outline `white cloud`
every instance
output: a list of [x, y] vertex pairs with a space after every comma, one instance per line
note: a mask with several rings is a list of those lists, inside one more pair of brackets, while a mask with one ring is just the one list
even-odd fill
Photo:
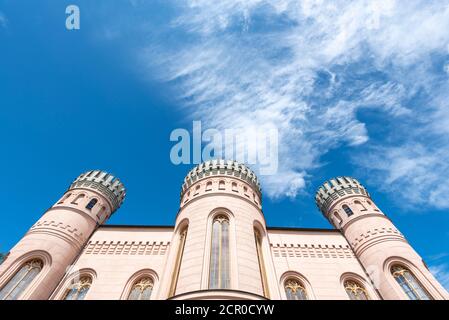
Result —
[[[277, 177], [262, 177], [266, 196], [296, 196], [306, 185], [308, 172], [320, 166], [321, 157], [333, 149], [345, 145], [370, 154], [360, 157], [363, 152], [357, 153], [354, 163], [377, 173], [380, 179], [371, 179], [379, 186], [385, 186], [385, 179], [392, 190], [402, 187], [406, 190], [405, 197], [415, 197], [414, 203], [429, 201], [437, 207], [449, 207], [449, 202], [438, 200], [447, 188], [441, 183], [447, 179], [449, 171], [443, 160], [448, 157], [449, 141], [427, 144], [419, 138], [418, 130], [432, 142], [441, 134], [441, 130], [449, 130], [449, 114], [444, 91], [434, 92], [439, 83], [432, 68], [432, 53], [446, 53], [449, 45], [449, 5], [441, 1], [357, 1], [310, 1], [282, 0], [270, 2], [263, 0], [231, 0], [215, 2], [207, 0], [186, 1], [171, 27], [185, 33], [189, 40], [173, 48], [151, 46], [144, 54], [148, 64], [160, 66], [160, 76], [176, 86], [181, 100], [195, 119], [201, 119], [208, 127], [221, 128], [255, 126], [260, 123], [269, 123], [277, 126], [280, 132], [279, 165], [281, 169]], [[386, 124], [397, 122], [402, 131], [398, 132], [393, 125], [384, 137], [371, 134], [358, 115], [363, 110], [374, 110]], [[430, 105], [409, 103], [412, 97], [420, 92], [433, 98]]]
[[430, 270], [435, 277], [446, 290], [449, 290], [449, 265], [447, 264], [440, 264], [438, 265], [434, 265], [429, 267]]
[[4, 13], [0, 11], [0, 27], [6, 28], [7, 26], [8, 21]]

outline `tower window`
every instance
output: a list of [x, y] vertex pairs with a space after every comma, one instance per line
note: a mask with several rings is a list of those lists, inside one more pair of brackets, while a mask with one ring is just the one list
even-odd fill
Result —
[[341, 226], [342, 222], [342, 218], [340, 216], [337, 212], [334, 212], [334, 223], [335, 221], [337, 226]]
[[404, 292], [410, 300], [430, 300], [431, 298], [426, 291], [418, 281], [414, 275], [407, 269], [399, 265], [392, 266], [391, 272], [393, 276]]
[[64, 298], [64, 300], [84, 300], [84, 299], [90, 288], [92, 284], [92, 278], [89, 276], [81, 276], [79, 280], [71, 285], [69, 289]]
[[268, 282], [267, 280], [265, 266], [263, 257], [262, 246], [262, 239], [258, 230], [254, 230], [255, 235], [255, 239], [256, 249], [261, 277], [262, 281], [262, 287], [264, 292], [264, 296], [268, 298], [269, 296], [269, 292], [267, 284]]
[[134, 284], [128, 297], [128, 300], [150, 300], [153, 288], [153, 280], [149, 277], [144, 277], [142, 278], [136, 282]]
[[287, 279], [285, 282], [284, 287], [287, 298], [287, 300], [308, 300], [308, 298], [305, 287], [304, 286], [299, 280], [295, 279]]
[[0, 291], [0, 300], [17, 300], [22, 293], [23, 293], [33, 280], [39, 274], [43, 267], [43, 262], [39, 259], [35, 259], [25, 263], [15, 275], [8, 282]]
[[179, 238], [179, 245], [176, 257], [174, 270], [173, 273], [173, 277], [170, 290], [170, 296], [174, 296], [176, 292], [176, 288], [180, 270], [182, 258], [186, 240], [187, 234], [187, 227], [180, 233]]
[[365, 211], [367, 210], [365, 206], [359, 201], [355, 201], [354, 204], [356, 204], [358, 207], [360, 211]]
[[226, 216], [220, 215], [213, 220], [212, 229], [211, 254], [209, 277], [209, 289], [224, 289], [229, 288], [230, 284], [229, 263], [229, 221]]
[[353, 211], [346, 205], [343, 205], [342, 207], [345, 212], [347, 215], [349, 217], [353, 215]]
[[90, 200], [88, 204], [86, 206], [87, 209], [90, 210], [97, 204], [98, 200], [97, 199], [93, 199], [91, 200]]
[[363, 286], [359, 283], [355, 281], [351, 280], [344, 281], [344, 285], [346, 292], [351, 300], [369, 300], [369, 296], [367, 292]]
[[71, 195], [71, 193], [69, 193], [64, 196], [62, 198], [58, 203], [59, 204], [63, 203], [64, 201], [68, 199]]
[[77, 196], [71, 203], [72, 204], [77, 205], [79, 204], [79, 200], [83, 199], [85, 196], [84, 194], [81, 194]]

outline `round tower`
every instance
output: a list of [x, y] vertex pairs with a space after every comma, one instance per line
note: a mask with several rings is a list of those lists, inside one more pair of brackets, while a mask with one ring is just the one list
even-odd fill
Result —
[[280, 298], [275, 280], [266, 275], [274, 275], [269, 246], [261, 201], [261, 189], [256, 175], [246, 166], [234, 161], [215, 160], [202, 163], [191, 170], [185, 178], [180, 197], [180, 207], [176, 219], [174, 235], [167, 262], [165, 282], [161, 287], [168, 289], [160, 292], [160, 298], [186, 299], [197, 298], [248, 299]]
[[59, 201], [52, 206], [28, 231], [24, 236], [11, 250], [8, 257], [0, 267], [0, 299], [48, 299], [68, 268], [74, 261], [80, 253], [87, 240], [98, 226], [104, 223], [121, 205], [125, 197], [125, 188], [119, 179], [104, 171], [94, 170], [80, 175], [70, 186]]
[[436, 281], [421, 258], [391, 221], [375, 204], [367, 191], [356, 179], [349, 177], [337, 177], [326, 182], [318, 189], [315, 199], [318, 207], [324, 215], [334, 227], [340, 230], [345, 237], [381, 295], [385, 299], [447, 299], [448, 295], [444, 288]]

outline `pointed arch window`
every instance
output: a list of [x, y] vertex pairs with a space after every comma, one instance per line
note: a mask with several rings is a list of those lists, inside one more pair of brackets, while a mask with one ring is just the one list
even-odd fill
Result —
[[133, 284], [131, 291], [128, 297], [128, 300], [150, 300], [151, 295], [153, 290], [154, 283], [151, 277], [144, 277], [142, 278], [141, 278]]
[[209, 279], [209, 289], [225, 289], [230, 287], [229, 260], [229, 220], [225, 215], [220, 215], [215, 217], [212, 224], [211, 258], [210, 262]]
[[176, 288], [180, 270], [182, 258], [184, 250], [187, 234], [188, 227], [186, 227], [180, 232], [179, 239], [179, 246], [176, 257], [174, 270], [173, 273], [173, 277], [170, 290], [170, 296], [174, 296], [176, 292]]
[[43, 268], [43, 264], [42, 260], [38, 259], [34, 259], [25, 263], [20, 269], [8, 282], [0, 291], [0, 300], [17, 300], [21, 294], [22, 294]]
[[308, 300], [308, 298], [306, 290], [304, 286], [298, 279], [290, 278], [285, 281], [284, 287], [287, 298], [287, 300]]
[[84, 299], [90, 288], [92, 284], [92, 277], [88, 276], [81, 276], [80, 279], [71, 285], [64, 298], [64, 300], [84, 300]]
[[370, 300], [369, 296], [366, 290], [359, 282], [351, 280], [348, 280], [344, 282], [344, 284], [345, 290], [351, 300]]
[[345, 212], [347, 215], [349, 217], [353, 215], [353, 211], [348, 207], [350, 206], [344, 205], [342, 207]]
[[399, 265], [396, 265], [391, 268], [391, 272], [393, 276], [402, 289], [410, 300], [430, 300], [431, 298], [426, 291], [413, 274], [409, 270], [404, 267]]

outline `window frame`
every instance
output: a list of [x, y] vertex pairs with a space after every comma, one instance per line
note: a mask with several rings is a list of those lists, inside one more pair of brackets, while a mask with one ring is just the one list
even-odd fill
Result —
[[[17, 300], [24, 296], [24, 295], [32, 286], [32, 285], [43, 271], [45, 266], [45, 261], [39, 257], [27, 259], [19, 264], [19, 267], [15, 269], [5, 282], [0, 289], [0, 292], [4, 290], [27, 265], [31, 266], [19, 277], [20, 279], [16, 281], [16, 283], [11, 286], [5, 294], [0, 300]], [[14, 295], [14, 299], [8, 299], [6, 298], [11, 297], [12, 293], [22, 284], [22, 282], [30, 273], [35, 268], [39, 269], [38, 271], [28, 282], [19, 292]]]

